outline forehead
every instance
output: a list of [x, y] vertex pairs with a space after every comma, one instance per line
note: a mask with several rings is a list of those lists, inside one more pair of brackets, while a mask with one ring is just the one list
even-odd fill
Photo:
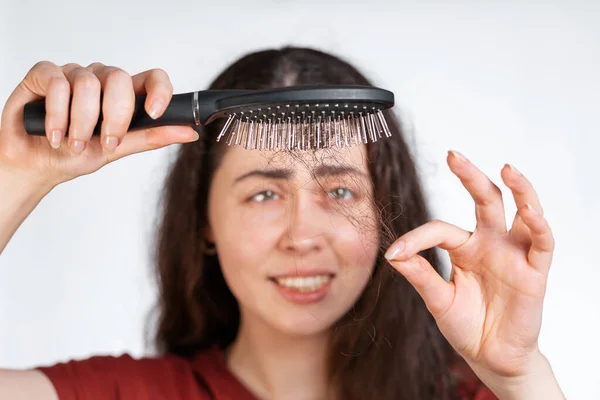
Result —
[[304, 172], [309, 173], [322, 164], [337, 166], [349, 166], [368, 174], [368, 167], [366, 146], [364, 144], [350, 147], [321, 149], [314, 151], [284, 151], [274, 152], [270, 151], [248, 150], [241, 146], [231, 147], [226, 150], [219, 168], [224, 174], [237, 174], [256, 169], [277, 169], [282, 168], [291, 169], [300, 174]]

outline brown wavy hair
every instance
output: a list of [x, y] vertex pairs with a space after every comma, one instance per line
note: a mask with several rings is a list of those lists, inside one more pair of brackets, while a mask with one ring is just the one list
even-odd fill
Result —
[[[340, 399], [453, 399], [457, 389], [450, 368], [457, 355], [441, 333], [421, 298], [407, 280], [393, 269], [383, 257], [385, 250], [396, 238], [428, 221], [430, 217], [414, 162], [399, 122], [392, 112], [385, 112], [393, 136], [367, 146], [368, 163], [374, 188], [374, 198], [380, 220], [379, 252], [371, 280], [355, 304], [334, 326], [328, 360], [329, 379]], [[159, 288], [158, 316], [155, 343], [159, 351], [189, 357], [214, 345], [224, 348], [235, 340], [239, 324], [239, 308], [222, 275], [217, 257], [206, 256], [200, 249], [207, 220], [207, 200], [211, 180], [227, 147], [214, 141], [222, 124], [214, 122], [199, 130], [201, 140], [181, 146], [167, 177], [162, 199], [155, 255]], [[210, 89], [260, 89], [296, 85], [372, 85], [357, 69], [339, 58], [313, 49], [286, 47], [281, 49], [261, 51], [248, 54], [227, 67], [210, 85]], [[431, 249], [420, 253], [440, 272], [440, 261], [435, 251]]]

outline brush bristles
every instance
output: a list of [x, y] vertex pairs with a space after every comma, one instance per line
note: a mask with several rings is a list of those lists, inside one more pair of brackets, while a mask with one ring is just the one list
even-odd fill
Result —
[[243, 145], [245, 149], [271, 150], [308, 150], [332, 147], [347, 147], [363, 143], [375, 142], [383, 136], [390, 137], [391, 133], [381, 110], [371, 109], [358, 112], [338, 111], [312, 111], [292, 112], [273, 114], [269, 117], [259, 111], [249, 111], [230, 114], [225, 124], [217, 138], [219, 142], [224, 136], [227, 145], [232, 146]]

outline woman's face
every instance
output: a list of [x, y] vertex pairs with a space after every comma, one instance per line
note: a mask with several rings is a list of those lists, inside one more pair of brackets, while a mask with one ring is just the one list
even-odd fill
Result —
[[365, 146], [295, 153], [246, 150], [241, 147], [234, 147], [227, 150], [213, 179], [209, 196], [209, 239], [215, 242], [219, 259], [226, 282], [239, 304], [243, 319], [266, 324], [282, 332], [295, 335], [309, 335], [324, 331], [349, 310], [362, 292], [370, 277], [378, 251], [378, 225], [375, 215], [372, 198], [373, 189], [367, 165]]

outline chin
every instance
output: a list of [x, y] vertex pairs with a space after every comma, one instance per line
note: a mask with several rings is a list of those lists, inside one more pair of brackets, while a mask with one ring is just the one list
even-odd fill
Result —
[[275, 329], [280, 332], [291, 336], [312, 336], [321, 334], [331, 329], [337, 320], [341, 317], [343, 313], [334, 313], [337, 315], [332, 315], [329, 313], [317, 312], [311, 312], [307, 310], [284, 310], [277, 313], [270, 314], [268, 323]]

